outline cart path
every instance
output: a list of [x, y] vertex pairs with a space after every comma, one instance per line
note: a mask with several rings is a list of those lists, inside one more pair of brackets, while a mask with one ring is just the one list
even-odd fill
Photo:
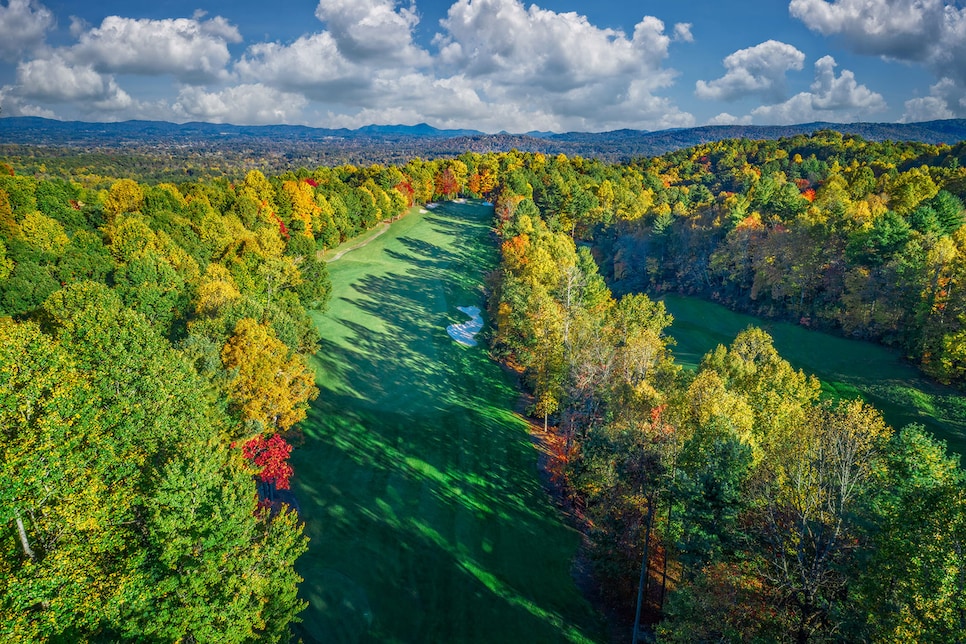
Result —
[[346, 254], [352, 251], [357, 250], [367, 245], [383, 234], [389, 229], [391, 224], [388, 222], [382, 222], [378, 225], [380, 228], [375, 234], [359, 243], [344, 249], [340, 250], [334, 255], [328, 258], [325, 258], [326, 263], [332, 263], [342, 258]]

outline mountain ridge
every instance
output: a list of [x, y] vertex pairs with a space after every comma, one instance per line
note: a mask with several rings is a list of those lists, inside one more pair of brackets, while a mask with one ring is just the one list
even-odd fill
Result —
[[601, 132], [568, 132], [488, 133], [471, 129], [439, 129], [425, 123], [385, 125], [372, 124], [357, 129], [312, 127], [303, 125], [242, 125], [199, 122], [174, 123], [163, 121], [134, 120], [115, 122], [61, 121], [39, 117], [0, 117], [0, 145], [37, 146], [92, 150], [133, 150], [145, 146], [168, 152], [190, 150], [197, 155], [214, 154], [228, 147], [240, 148], [252, 156], [283, 156], [294, 162], [314, 164], [397, 162], [418, 156], [429, 158], [455, 156], [463, 152], [502, 152], [515, 150], [597, 158], [610, 162], [621, 162], [639, 157], [654, 156], [700, 144], [733, 138], [778, 139], [828, 129], [874, 141], [915, 141], [931, 144], [952, 144], [966, 140], [966, 119], [937, 120], [915, 123], [832, 123], [823, 121], [790, 125], [711, 125], [653, 131], [624, 129]]

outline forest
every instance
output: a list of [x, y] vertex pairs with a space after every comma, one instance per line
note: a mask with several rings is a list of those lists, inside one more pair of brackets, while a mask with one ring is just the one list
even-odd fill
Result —
[[82, 173], [152, 182], [181, 182], [222, 177], [238, 181], [252, 168], [271, 176], [301, 167], [383, 164], [405, 165], [411, 159], [449, 159], [468, 151], [481, 153], [523, 151], [553, 156], [559, 154], [597, 159], [610, 163], [625, 163], [639, 157], [656, 156], [721, 139], [773, 139], [811, 133], [825, 126], [872, 141], [913, 140], [936, 144], [953, 144], [966, 138], [966, 119], [951, 119], [918, 123], [803, 124], [780, 126], [708, 126], [655, 131], [619, 130], [608, 132], [543, 132], [486, 134], [475, 130], [440, 130], [427, 125], [368, 126], [353, 130], [280, 125], [244, 126], [198, 122], [178, 124], [155, 121], [89, 123], [33, 117], [6, 117], [0, 121], [0, 157], [14, 163], [25, 173], [72, 179]]
[[932, 378], [959, 386], [966, 382], [966, 146], [872, 141], [831, 131], [770, 141], [731, 139], [625, 163], [523, 152], [475, 153], [400, 165], [340, 166], [163, 183], [104, 176], [83, 166], [52, 176], [34, 162], [0, 164], [0, 481], [0, 636], [24, 640], [283, 641], [303, 605], [293, 564], [307, 544], [289, 488], [289, 456], [316, 388], [308, 360], [320, 343], [308, 312], [325, 309], [330, 294], [325, 251], [420, 204], [463, 196], [491, 200], [501, 267], [487, 276], [490, 353], [520, 375], [538, 422], [561, 437], [562, 487], [588, 535], [596, 583], [619, 622], [649, 625], [660, 641], [956, 641], [966, 636], [966, 484], [957, 457], [919, 426], [892, 428], [865, 402], [824, 397], [815, 378], [791, 367], [775, 350], [766, 332], [752, 328], [705, 356], [695, 371], [674, 364], [666, 331], [673, 320], [656, 297], [668, 291], [697, 294], [739, 310], [894, 346]]
[[728, 641], [958, 641], [966, 635], [966, 574], [962, 556], [966, 527], [966, 490], [958, 457], [919, 426], [889, 428], [879, 412], [862, 401], [824, 397], [817, 379], [793, 368], [775, 350], [767, 333], [752, 327], [705, 356], [695, 371], [674, 364], [666, 331], [673, 321], [655, 295], [669, 291], [698, 294], [747, 311], [894, 345], [935, 379], [962, 384], [964, 195], [963, 147], [873, 143], [827, 131], [773, 142], [729, 140], [616, 167], [560, 157], [507, 157], [495, 204], [503, 263], [492, 279], [493, 352], [520, 369], [532, 395], [532, 414], [556, 426], [563, 443], [559, 451], [574, 506], [583, 515], [603, 596], [628, 625], [649, 624], [661, 642]]

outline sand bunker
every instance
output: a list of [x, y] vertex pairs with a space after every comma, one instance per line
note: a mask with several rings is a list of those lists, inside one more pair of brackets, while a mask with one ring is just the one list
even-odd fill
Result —
[[466, 346], [477, 346], [475, 335], [482, 329], [483, 323], [480, 309], [475, 306], [469, 306], [467, 307], [458, 307], [458, 310], [471, 317], [471, 320], [460, 324], [455, 324], [447, 326], [447, 333], [457, 342]]

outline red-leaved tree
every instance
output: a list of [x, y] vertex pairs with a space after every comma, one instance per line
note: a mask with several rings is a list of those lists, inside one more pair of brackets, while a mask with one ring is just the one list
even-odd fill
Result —
[[276, 489], [289, 489], [289, 482], [294, 470], [288, 462], [293, 447], [278, 434], [274, 434], [267, 439], [261, 434], [246, 442], [242, 447], [242, 455], [261, 470], [256, 474], [262, 482], [274, 484]]

